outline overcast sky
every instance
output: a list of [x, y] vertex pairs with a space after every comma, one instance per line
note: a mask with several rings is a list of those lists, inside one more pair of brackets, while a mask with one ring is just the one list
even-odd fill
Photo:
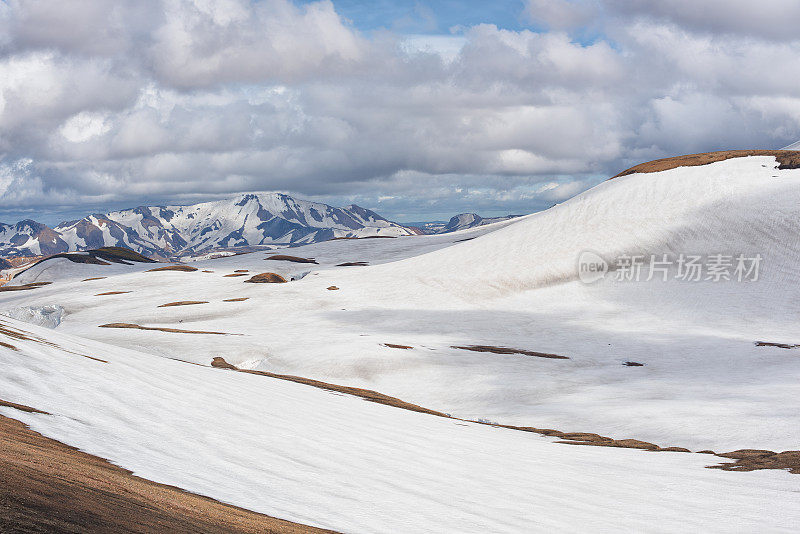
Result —
[[800, 2], [796, 0], [633, 0], [423, 1], [153, 0], [0, 0], [0, 221], [29, 217], [51, 224], [75, 215], [143, 204], [184, 203], [221, 198], [238, 192], [275, 190], [339, 205], [354, 202], [402, 222], [441, 219], [466, 210], [488, 215], [531, 212], [559, 202], [636, 163], [665, 156], [729, 148], [779, 148], [800, 139]]

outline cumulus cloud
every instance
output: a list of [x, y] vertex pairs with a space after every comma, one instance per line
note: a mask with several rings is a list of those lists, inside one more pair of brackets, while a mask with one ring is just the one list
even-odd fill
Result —
[[[445, 36], [401, 35], [387, 30], [363, 35], [337, 12], [335, 0], [296, 5], [288, 0], [191, 0], [89, 1], [11, 0], [0, 4], [0, 209], [75, 207], [90, 203], [124, 204], [202, 200], [250, 190], [281, 190], [325, 201], [357, 201], [407, 220], [450, 211], [525, 212], [549, 206], [639, 161], [679, 153], [727, 148], [785, 146], [800, 137], [800, 40], [784, 28], [796, 2], [763, 0], [760, 14], [752, 14], [751, 2], [725, 1], [731, 11], [715, 18], [711, 14], [723, 10], [715, 0], [705, 0], [707, 9], [687, 9], [681, 0], [653, 3], [634, 0], [529, 0], [525, 12], [533, 27], [513, 31], [482, 23]], [[739, 24], [751, 14], [753, 25]]]

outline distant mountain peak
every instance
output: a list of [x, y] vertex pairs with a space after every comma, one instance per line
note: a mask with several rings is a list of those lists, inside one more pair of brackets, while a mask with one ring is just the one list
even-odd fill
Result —
[[201, 253], [223, 248], [256, 246], [274, 244], [301, 244], [328, 240], [337, 237], [364, 237], [376, 235], [399, 236], [417, 234], [414, 230], [389, 221], [372, 211], [353, 204], [343, 209], [295, 198], [285, 194], [274, 193], [246, 193], [227, 199], [184, 206], [144, 206], [102, 214], [96, 213], [77, 220], [62, 223], [52, 229], [31, 219], [0, 227], [0, 254], [8, 256], [52, 254], [93, 249], [105, 246], [120, 246], [155, 258], [170, 258]]

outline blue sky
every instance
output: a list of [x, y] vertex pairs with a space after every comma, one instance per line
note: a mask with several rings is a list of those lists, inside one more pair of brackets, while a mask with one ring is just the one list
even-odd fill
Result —
[[[386, 29], [408, 34], [450, 34], [452, 28], [459, 26], [467, 27], [483, 23], [493, 24], [504, 29], [518, 30], [528, 26], [523, 11], [526, 5], [520, 0], [470, 1], [438, 0], [421, 1], [415, 0], [381, 0], [369, 1], [347, 0], [335, 0], [334, 4], [338, 12], [360, 30], [367, 31]], [[300, 4], [311, 2], [296, 2]]]

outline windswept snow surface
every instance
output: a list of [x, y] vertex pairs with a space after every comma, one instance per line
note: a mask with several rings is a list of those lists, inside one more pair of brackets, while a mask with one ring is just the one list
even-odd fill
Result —
[[[53, 415], [31, 414], [0, 407], [1, 414], [19, 419], [37, 431], [130, 469], [137, 475], [285, 519], [350, 532], [549, 532], [560, 529], [600, 532], [793, 531], [800, 520], [796, 478], [781, 472], [732, 473], [703, 468], [718, 459], [706, 455], [565, 446], [537, 435], [414, 413], [281, 380], [192, 365], [63, 335], [5, 318], [0, 323], [60, 345], [54, 348], [35, 341], [16, 340], [19, 351], [0, 347], [0, 389], [5, 400], [34, 406]], [[81, 355], [104, 359], [107, 364]]]
[[[799, 477], [782, 472], [722, 473], [700, 469], [716, 458], [555, 445], [534, 436], [405, 413], [326, 393], [306, 393], [321, 402], [286, 396], [300, 386], [171, 362], [156, 355], [208, 365], [217, 355], [238, 366], [370, 389], [460, 417], [650, 441], [661, 445], [725, 451], [749, 448], [800, 450], [800, 350], [755, 345], [756, 340], [800, 345], [800, 170], [779, 170], [773, 157], [759, 156], [613, 179], [545, 212], [453, 234], [323, 242], [278, 252], [317, 260], [317, 264], [269, 260], [264, 252], [193, 262], [198, 272], [145, 272], [153, 265], [83, 265], [61, 259], [45, 261], [11, 282], [53, 281], [34, 290], [0, 293], [0, 309], [60, 304], [66, 312], [60, 325], [47, 335], [76, 334], [91, 348], [98, 341], [152, 355], [124, 360], [135, 378], [109, 378], [112, 384], [137, 384], [135, 402], [122, 393], [90, 419], [106, 421], [94, 439], [86, 429], [88, 405], [104, 405], [98, 375], [76, 374], [71, 388], [58, 385], [66, 370], [8, 351], [4, 387], [17, 393], [10, 400], [53, 412], [68, 397], [89, 399], [46, 431], [138, 471], [225, 500], [290, 519], [357, 531], [514, 531], [557, 526], [644, 531], [709, 530], [775, 530], [796, 524], [798, 505], [782, 492], [800, 490]], [[615, 271], [592, 285], [578, 281], [577, 261], [585, 250], [612, 262], [618, 255], [762, 255], [758, 281], [675, 280], [617, 281]], [[567, 361], [451, 348], [469, 344], [502, 346], [568, 356]], [[243, 269], [299, 279], [286, 284], [249, 284], [228, 275]], [[237, 334], [224, 336], [97, 327], [112, 322]], [[197, 448], [216, 457], [191, 470], [180, 462]], [[339, 487], [311, 484], [306, 471], [334, 473]], [[306, 486], [306, 498], [328, 503], [315, 510], [287, 486]], [[118, 368], [114, 355], [130, 352], [104, 347], [112, 363], [97, 372]], [[176, 301], [208, 301], [194, 306], [157, 307]], [[318, 440], [304, 425], [337, 436]], [[90, 365], [91, 361], [71, 356], [68, 365]], [[136, 405], [147, 411], [140, 418], [127, 413]], [[336, 266], [346, 262], [369, 262], [369, 266]], [[46, 417], [25, 415], [41, 426]], [[264, 501], [262, 487], [276, 488]], [[110, 432], [121, 420], [126, 432]], [[386, 343], [412, 346], [406, 350], [388, 347]]]

